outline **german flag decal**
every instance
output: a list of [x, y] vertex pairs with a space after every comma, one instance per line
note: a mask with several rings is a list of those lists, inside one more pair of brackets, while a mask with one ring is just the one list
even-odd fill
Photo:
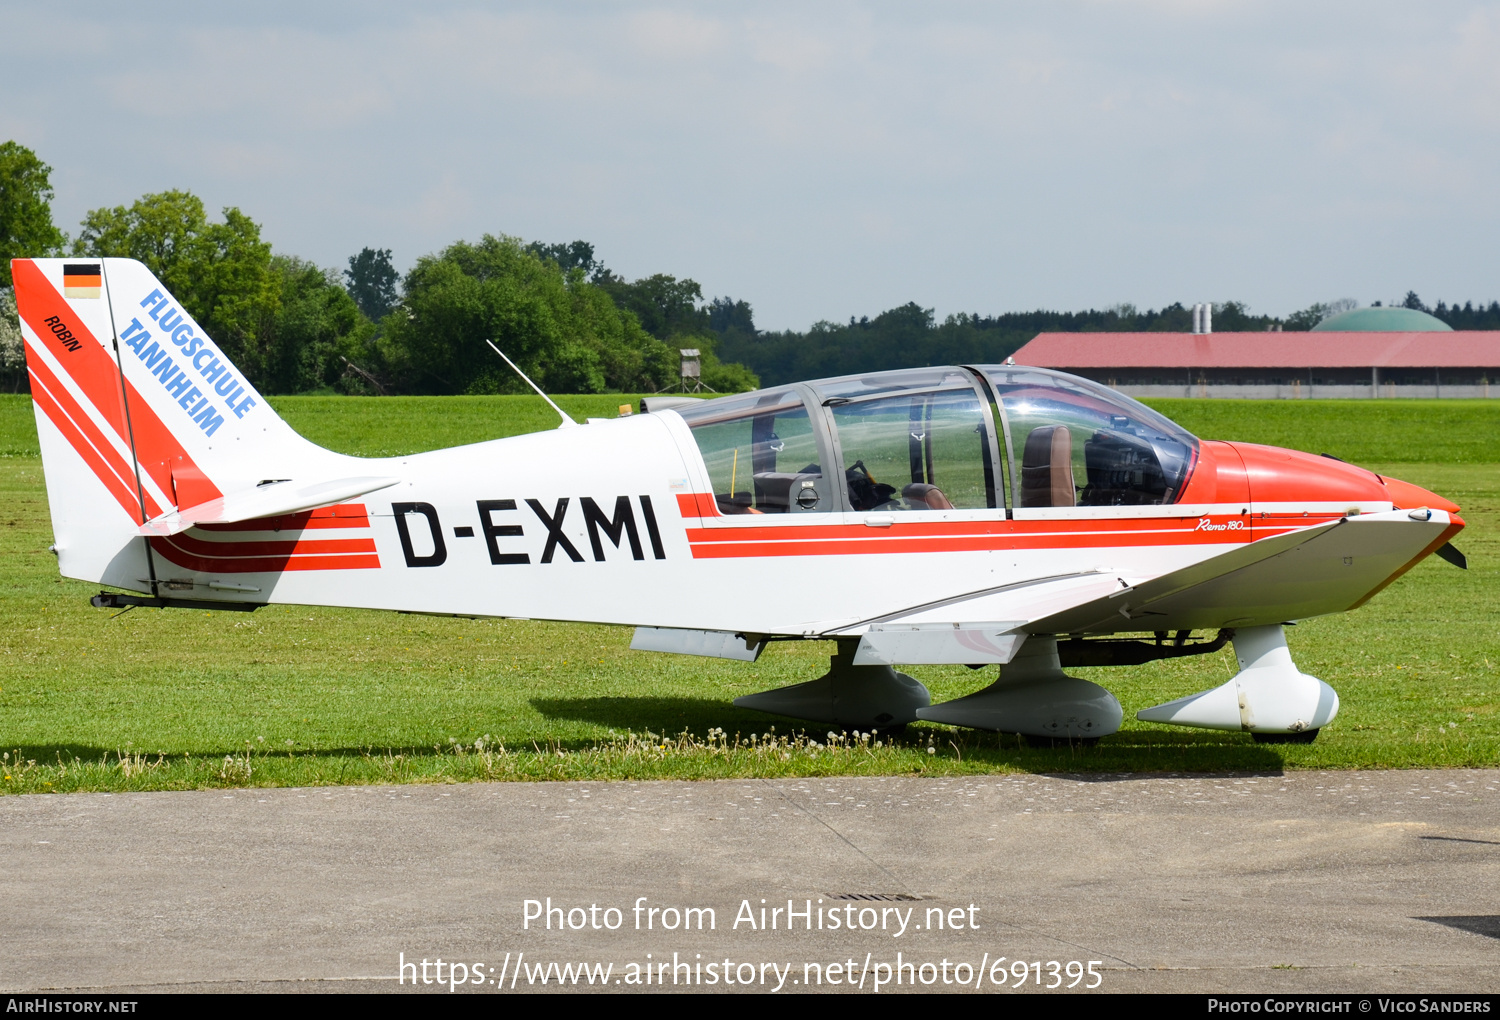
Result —
[[101, 270], [99, 264], [64, 264], [64, 296], [68, 298], [91, 298], [96, 299], [101, 296]]

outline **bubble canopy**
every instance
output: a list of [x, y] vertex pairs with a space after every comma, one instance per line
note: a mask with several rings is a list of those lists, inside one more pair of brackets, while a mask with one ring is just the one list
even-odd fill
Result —
[[1196, 458], [1198, 442], [1190, 433], [1144, 405], [1107, 387], [1059, 372], [1019, 366], [995, 365], [912, 369], [844, 376], [730, 396], [674, 408], [694, 431], [721, 513], [916, 512], [1168, 504], [1179, 497]]

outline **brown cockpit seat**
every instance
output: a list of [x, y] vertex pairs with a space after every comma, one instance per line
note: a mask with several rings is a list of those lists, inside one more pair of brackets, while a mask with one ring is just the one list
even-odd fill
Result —
[[1071, 435], [1068, 427], [1059, 425], [1034, 428], [1029, 434], [1024, 447], [1021, 470], [1021, 507], [1028, 508], [1075, 506], [1076, 498], [1072, 467]]
[[935, 510], [954, 509], [953, 504], [937, 486], [926, 483], [911, 483], [903, 488], [901, 495], [911, 505], [911, 509], [918, 510], [926, 509]]

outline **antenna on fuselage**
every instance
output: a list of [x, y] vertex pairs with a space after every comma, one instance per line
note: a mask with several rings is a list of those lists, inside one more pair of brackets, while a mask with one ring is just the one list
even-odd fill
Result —
[[558, 427], [563, 428], [579, 425], [549, 397], [513, 362], [491, 341], [487, 339], [486, 343], [505, 361], [507, 365], [557, 412], [562, 420]]

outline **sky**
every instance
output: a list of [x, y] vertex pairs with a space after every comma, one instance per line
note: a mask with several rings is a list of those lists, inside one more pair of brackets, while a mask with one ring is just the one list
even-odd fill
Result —
[[705, 293], [750, 301], [761, 329], [797, 329], [915, 302], [944, 314], [1239, 300], [1274, 316], [1339, 298], [1392, 301], [1414, 288], [1427, 302], [1500, 299], [1500, 2], [1141, 0], [955, 3], [468, 3], [42, 4], [0, 1], [0, 136], [26, 144], [53, 168], [55, 220], [73, 234], [85, 211], [177, 187], [251, 215], [276, 250], [339, 269], [362, 247], [390, 248], [399, 270], [455, 241], [491, 233], [552, 242], [588, 239], [611, 270], [631, 278], [662, 272], [699, 281]]

